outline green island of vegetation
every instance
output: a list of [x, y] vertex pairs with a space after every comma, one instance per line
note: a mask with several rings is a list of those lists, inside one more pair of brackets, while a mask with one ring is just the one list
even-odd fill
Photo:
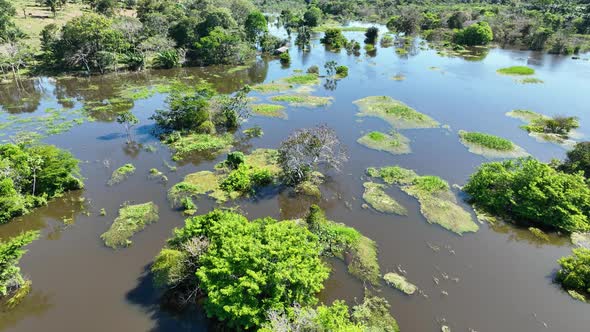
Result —
[[529, 67], [525, 66], [513, 66], [509, 67], [503, 68], [497, 70], [497, 73], [505, 75], [516, 75], [520, 76], [533, 75], [535, 72], [535, 70]]
[[114, 170], [107, 184], [110, 186], [120, 183], [126, 179], [131, 175], [135, 173], [136, 169], [134, 165], [129, 163], [128, 163]]
[[363, 196], [364, 201], [377, 211], [384, 213], [391, 213], [399, 215], [407, 215], [407, 209], [398, 202], [384, 191], [386, 187], [385, 185], [372, 182], [365, 182], [363, 185], [365, 189]]
[[407, 281], [406, 277], [402, 275], [392, 272], [384, 274], [383, 278], [387, 284], [399, 290], [408, 295], [412, 295], [416, 292], [417, 288], [415, 285]]
[[34, 142], [24, 142], [17, 144], [6, 144], [0, 145], [0, 169], [4, 170], [0, 174], [0, 224], [8, 222], [15, 217], [27, 214], [36, 207], [44, 205], [50, 200], [61, 195], [66, 192], [83, 188], [83, 183], [80, 179], [79, 168], [79, 161], [69, 152], [58, 148], [52, 145], [47, 145]]
[[558, 260], [558, 264], [560, 265], [560, 269], [556, 275], [556, 279], [568, 293], [573, 298], [583, 302], [586, 302], [590, 297], [590, 249], [586, 248], [575, 248], [571, 256], [564, 257]]
[[13, 308], [17, 305], [27, 296], [31, 289], [31, 281], [22, 276], [18, 263], [27, 250], [21, 249], [39, 237], [39, 232], [35, 231], [29, 231], [0, 242], [0, 271], [3, 271], [0, 275], [0, 304], [5, 305], [8, 309]]
[[252, 112], [256, 115], [267, 117], [271, 117], [287, 119], [287, 113], [283, 110], [286, 108], [282, 105], [268, 104], [251, 104]]
[[271, 97], [271, 100], [277, 102], [287, 102], [290, 106], [299, 107], [316, 107], [327, 106], [332, 102], [333, 98], [331, 97], [325, 97], [306, 95], [280, 95]]
[[[330, 308], [322, 305], [314, 309], [317, 302], [316, 294], [323, 289], [323, 282], [329, 277], [329, 269], [321, 258], [327, 256], [334, 256], [344, 259], [345, 254], [353, 257], [349, 266], [351, 272], [371, 272], [371, 278], [380, 278], [374, 244], [369, 239], [370, 247], [368, 251], [364, 248], [363, 237], [353, 229], [327, 220], [319, 207], [313, 206], [305, 220], [277, 221], [269, 217], [250, 221], [236, 212], [216, 210], [207, 214], [187, 219], [183, 228], [176, 229], [173, 236], [157, 256], [151, 268], [155, 284], [167, 290], [164, 296], [173, 298], [185, 305], [197, 300], [199, 294], [204, 296], [203, 306], [208, 315], [224, 321], [231, 328], [251, 328], [262, 327], [262, 331], [272, 331], [277, 318], [290, 310], [293, 303], [299, 304], [303, 310], [313, 313], [310, 327], [321, 328], [323, 319], [315, 319], [320, 317], [333, 319], [333, 308], [339, 308], [339, 324], [354, 326], [360, 331], [385, 322], [391, 324], [389, 331], [400, 331], [394, 319], [389, 315], [387, 302], [373, 297], [367, 297], [362, 305], [353, 308], [351, 317], [347, 306], [337, 300]], [[295, 317], [289, 315], [284, 317], [289, 324]], [[340, 325], [329, 325], [329, 330]], [[362, 262], [366, 257], [370, 262]], [[236, 276], [231, 279], [223, 276]]]
[[125, 205], [119, 209], [119, 215], [107, 231], [100, 236], [105, 245], [114, 249], [122, 247], [127, 247], [133, 243], [130, 239], [134, 234], [142, 230], [148, 225], [157, 221], [159, 217], [158, 214], [158, 207], [152, 202], [134, 205]]
[[519, 119], [527, 124], [521, 126], [522, 129], [526, 131], [532, 136], [541, 141], [545, 141], [554, 142], [560, 144], [571, 145], [574, 143], [569, 139], [573, 130], [579, 127], [579, 123], [576, 117], [559, 116], [551, 117], [528, 110], [514, 110], [506, 113], [507, 116]]
[[526, 151], [509, 140], [496, 136], [478, 132], [469, 132], [461, 130], [458, 133], [462, 144], [468, 148], [470, 153], [478, 154], [490, 158], [514, 158], [529, 155]]
[[400, 129], [425, 128], [435, 128], [439, 126], [439, 123], [430, 117], [417, 111], [403, 103], [386, 96], [370, 96], [354, 101], [355, 104], [359, 107], [360, 111], [357, 115], [362, 117], [367, 116], [377, 117], [386, 121], [395, 128]]
[[406, 154], [411, 153], [411, 149], [409, 145], [409, 139], [401, 134], [397, 132], [393, 132], [389, 135], [378, 131], [373, 131], [356, 140], [358, 143], [372, 149], [388, 152], [392, 154]]
[[428, 222], [438, 224], [444, 228], [460, 235], [467, 232], [475, 232], [480, 228], [474, 221], [470, 213], [457, 204], [457, 200], [450, 188], [447, 182], [436, 176], [419, 176], [414, 171], [396, 166], [379, 168], [367, 168], [367, 175], [376, 178], [381, 178], [385, 183], [398, 185], [402, 191], [416, 198], [420, 204], [420, 210], [422, 214]]

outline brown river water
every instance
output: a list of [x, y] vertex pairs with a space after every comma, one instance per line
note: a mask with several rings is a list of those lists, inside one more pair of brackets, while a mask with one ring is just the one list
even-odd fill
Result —
[[[330, 86], [324, 78], [313, 94], [335, 98], [330, 106], [318, 108], [287, 107], [288, 119], [253, 117], [242, 128], [261, 125], [265, 135], [239, 144], [238, 148], [247, 152], [259, 147], [275, 148], [292, 130], [324, 123], [335, 129], [351, 155], [341, 173], [331, 173], [322, 188], [324, 198], [320, 202], [330, 219], [350, 225], [377, 242], [382, 273], [402, 267], [412, 281], [429, 296], [407, 296], [392, 288], [382, 286], [378, 293], [389, 301], [402, 331], [438, 331], [443, 323], [455, 331], [560, 331], [583, 332], [590, 330], [589, 305], [575, 301], [552, 282], [559, 257], [569, 254], [572, 247], [568, 239], [552, 233], [550, 243], [541, 243], [526, 230], [510, 225], [480, 225], [480, 231], [459, 236], [427, 222], [420, 213], [417, 201], [395, 188], [388, 192], [409, 209], [409, 216], [392, 216], [361, 208], [364, 170], [370, 166], [400, 165], [420, 173], [440, 176], [452, 184], [463, 185], [476, 167], [487, 159], [469, 152], [458, 140], [457, 130], [480, 131], [508, 138], [542, 161], [564, 157], [566, 150], [561, 146], [537, 141], [519, 128], [520, 122], [504, 114], [513, 109], [529, 109], [549, 115], [563, 114], [579, 116], [582, 132], [590, 133], [590, 61], [512, 50], [493, 49], [479, 58], [441, 57], [433, 50], [421, 50], [417, 44], [407, 56], [398, 56], [393, 48], [379, 48], [374, 56], [327, 52], [316, 38], [308, 54], [291, 48], [292, 63], [287, 69], [278, 62], [260, 59], [250, 68], [230, 73], [226, 67], [192, 68], [109, 75], [100, 77], [60, 79], [43, 77], [25, 82], [23, 92], [10, 85], [0, 86], [0, 123], [46, 114], [46, 109], [61, 109], [66, 100], [79, 110], [85, 103], [114, 97], [126, 85], [147, 86], [176, 79], [192, 83], [205, 78], [221, 92], [229, 93], [244, 85], [265, 82], [292, 75], [294, 71], [334, 60], [349, 67], [349, 76]], [[42, 232], [41, 238], [28, 246], [29, 251], [21, 261], [22, 273], [33, 280], [32, 294], [14, 310], [0, 313], [0, 331], [207, 331], [212, 326], [199, 309], [179, 315], [159, 308], [159, 291], [154, 288], [147, 270], [175, 226], [181, 226], [184, 218], [166, 199], [166, 190], [189, 173], [210, 169], [226, 155], [211, 159], [201, 155], [175, 164], [168, 149], [151, 134], [154, 126], [149, 116], [165, 105], [166, 93], [155, 93], [145, 99], [135, 100], [132, 110], [142, 122], [133, 130], [140, 147], [133, 150], [126, 146], [123, 127], [107, 117], [73, 126], [69, 131], [46, 137], [43, 141], [71, 151], [80, 161], [86, 189], [68, 194], [26, 216], [0, 226], [0, 238], [6, 238], [25, 230], [36, 229]], [[390, 131], [388, 123], [375, 118], [358, 119], [353, 101], [371, 95], [385, 95], [400, 100], [451, 128], [404, 130], [403, 134], [411, 139], [412, 154], [396, 156], [362, 147], [355, 140], [371, 130]], [[104, 246], [99, 236], [110, 227], [120, 205], [127, 201], [138, 203], [153, 201], [160, 207], [160, 220], [133, 236], [133, 246], [115, 251]], [[284, 193], [271, 193], [236, 202], [249, 218], [264, 217], [289, 218], [302, 216], [311, 202], [290, 197]], [[320, 297], [325, 303], [342, 298], [352, 304], [363, 299], [363, 284], [348, 275], [342, 264], [334, 263], [334, 271]], [[543, 84], [520, 84], [510, 77], [498, 75], [496, 69], [513, 65], [527, 65], [535, 69]], [[105, 185], [114, 169], [130, 162], [137, 167], [136, 173], [117, 186]], [[20, 124], [2, 129], [0, 141], [19, 131], [38, 130], [40, 125], [21, 120]], [[165, 184], [147, 178], [151, 167], [163, 171], [170, 180]], [[196, 202], [202, 214], [215, 205], [204, 198]], [[362, 41], [362, 33], [346, 32], [347, 37]], [[399, 82], [391, 78], [400, 73], [407, 78]], [[176, 171], [169, 170], [166, 164], [178, 166]], [[252, 93], [264, 101], [268, 96]], [[103, 207], [108, 215], [98, 215]]]

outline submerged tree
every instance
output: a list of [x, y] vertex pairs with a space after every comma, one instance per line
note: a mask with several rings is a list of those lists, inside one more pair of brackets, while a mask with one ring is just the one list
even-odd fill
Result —
[[333, 168], [339, 171], [342, 164], [348, 159], [347, 154], [344, 148], [341, 144], [334, 130], [325, 125], [320, 125], [313, 128], [297, 130], [281, 143], [279, 150], [279, 163], [282, 169], [286, 182], [293, 184], [299, 183], [305, 180], [314, 171], [321, 167]]
[[130, 111], [129, 110], [119, 114], [116, 119], [117, 123], [118, 123], [124, 126], [126, 132], [127, 138], [127, 144], [129, 144], [133, 141], [132, 139], [131, 128], [139, 123], [139, 119]]

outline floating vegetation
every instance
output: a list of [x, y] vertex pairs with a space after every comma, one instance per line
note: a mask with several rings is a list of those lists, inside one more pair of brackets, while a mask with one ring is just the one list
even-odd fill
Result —
[[529, 67], [525, 66], [513, 66], [509, 67], [503, 68], [497, 70], [497, 73], [505, 75], [533, 75], [535, 72], [535, 70]]
[[536, 238], [545, 242], [549, 242], [550, 240], [547, 234], [541, 230], [537, 228], [533, 227], [529, 227], [528, 229]]
[[304, 85], [315, 85], [320, 83], [320, 80], [318, 75], [314, 73], [310, 73], [306, 74], [299, 74], [288, 77], [283, 79], [283, 81], [289, 84]]
[[363, 136], [357, 140], [357, 142], [369, 148], [381, 151], [385, 151], [394, 154], [406, 154], [411, 153], [411, 149], [409, 143], [410, 142], [408, 138], [397, 132], [393, 132], [389, 135], [378, 131], [373, 131]]
[[586, 233], [573, 232], [570, 236], [571, 241], [575, 246], [590, 249], [590, 233]]
[[285, 107], [281, 105], [269, 104], [250, 104], [253, 113], [260, 116], [271, 117], [281, 118], [286, 119], [287, 115], [284, 111]]
[[383, 278], [388, 285], [393, 287], [403, 292], [408, 295], [411, 295], [415, 293], [417, 289], [417, 287], [411, 283], [407, 281], [405, 277], [399, 274], [391, 272], [384, 275]]
[[372, 182], [365, 182], [363, 185], [365, 189], [363, 196], [363, 198], [371, 207], [380, 212], [385, 213], [391, 213], [399, 215], [407, 215], [407, 211], [405, 207], [404, 207], [393, 198], [383, 191], [386, 187], [385, 185]]
[[333, 99], [332, 97], [324, 97], [305, 95], [278, 95], [280, 96], [275, 96], [271, 98], [272, 101], [281, 102], [287, 102], [289, 105], [297, 107], [317, 107], [329, 105]]
[[173, 138], [166, 141], [166, 142], [174, 151], [173, 159], [178, 160], [182, 159], [192, 153], [207, 152], [217, 154], [230, 148], [234, 142], [233, 134], [228, 133], [221, 135], [191, 133], [183, 136], [176, 136]]
[[526, 151], [509, 140], [496, 136], [478, 132], [470, 132], [459, 130], [459, 135], [461, 143], [469, 149], [469, 152], [483, 156], [487, 158], [515, 158], [529, 155]]
[[541, 142], [551, 142], [567, 146], [575, 144], [575, 141], [568, 138], [576, 134], [574, 130], [579, 127], [579, 123], [577, 117], [571, 117], [557, 116], [553, 118], [545, 115], [528, 110], [514, 110], [506, 113], [507, 116], [515, 118], [527, 123], [519, 127], [529, 133], [529, 135]]
[[[196, 197], [204, 195], [214, 199], [219, 203], [223, 203], [230, 199], [233, 199], [250, 194], [254, 186], [261, 185], [260, 181], [267, 185], [277, 182], [280, 171], [278, 164], [278, 151], [271, 149], [258, 149], [249, 154], [244, 157], [244, 166], [233, 170], [226, 167], [225, 162], [216, 166], [216, 172], [208, 171], [201, 171], [187, 175], [182, 182], [175, 184], [168, 192], [168, 198], [172, 205], [176, 207], [182, 206], [183, 200], [187, 197]], [[262, 179], [263, 177], [265, 181], [259, 180], [252, 180], [252, 177]]]
[[94, 121], [93, 117], [87, 114], [86, 110], [82, 109], [64, 109], [46, 108], [43, 115], [27, 116], [23, 115], [17, 116], [0, 117], [0, 130], [5, 132], [12, 133], [33, 132], [39, 134], [41, 138], [45, 136], [55, 135], [69, 131], [75, 126], [88, 122]]
[[536, 78], [524, 78], [516, 81], [523, 84], [540, 84], [544, 83], [544, 81], [540, 79]]
[[572, 298], [585, 303], [587, 302], [586, 297], [578, 292], [574, 290], [568, 290], [567, 292]]
[[115, 249], [121, 247], [126, 247], [133, 243], [129, 239], [136, 233], [144, 229], [147, 225], [157, 221], [158, 219], [158, 207], [152, 202], [135, 205], [127, 205], [119, 209], [119, 215], [114, 221], [109, 230], [101, 235], [101, 238], [107, 246]]
[[119, 96], [123, 98], [127, 98], [133, 100], [147, 99], [148, 98], [156, 94], [156, 90], [146, 86], [128, 86], [123, 89], [119, 92]]
[[366, 27], [354, 26], [344, 26], [329, 24], [331, 25], [323, 25], [311, 28], [313, 32], [325, 32], [329, 29], [337, 29], [343, 32], [366, 32], [367, 28]]
[[397, 81], [402, 81], [406, 79], [406, 76], [402, 74], [398, 74], [394, 75], [391, 79]]
[[[321, 192], [319, 186], [321, 184], [324, 182], [324, 177], [322, 173], [318, 172], [313, 172], [309, 178], [298, 184], [295, 188], [295, 192], [299, 194], [320, 198], [321, 196]], [[281, 169], [276, 169], [276, 175], [280, 170]]]
[[6, 302], [5, 304], [8, 309], [13, 309], [21, 303], [26, 297], [30, 292], [32, 288], [32, 281], [30, 280], [25, 280], [12, 295]]
[[243, 134], [250, 138], [256, 137], [260, 137], [264, 135], [264, 133], [261, 127], [259, 126], [255, 126], [251, 128], [248, 128], [242, 131]]
[[112, 174], [110, 180], [106, 183], [110, 186], [117, 184], [123, 181], [132, 174], [135, 173], [136, 169], [134, 165], [129, 163], [115, 170]]
[[414, 197], [419, 201], [421, 214], [426, 218], [428, 222], [438, 224], [444, 228], [460, 235], [466, 232], [475, 232], [480, 228], [474, 221], [470, 214], [457, 204], [457, 199], [450, 189], [448, 183], [440, 178], [435, 176], [419, 176], [414, 171], [396, 166], [379, 168], [367, 168], [367, 174], [372, 177], [380, 178], [385, 182], [389, 184], [395, 184], [399, 186], [401, 190]]
[[291, 86], [287, 84], [281, 83], [272, 82], [272, 83], [259, 84], [252, 86], [252, 90], [262, 93], [273, 93], [282, 92], [290, 89], [292, 87]]
[[239, 71], [245, 70], [251, 67], [249, 66], [251, 65], [239, 65], [241, 66], [236, 66], [227, 70], [228, 75], [229, 74], [232, 74]]
[[149, 178], [152, 179], [156, 179], [163, 183], [165, 183], [169, 180], [168, 179], [162, 172], [155, 168], [151, 168], [149, 172]]
[[434, 128], [439, 126], [439, 123], [430, 117], [417, 111], [403, 103], [387, 96], [371, 96], [354, 101], [361, 111], [356, 115], [361, 117], [368, 116], [378, 117], [386, 121], [396, 128], [400, 129], [423, 128]]

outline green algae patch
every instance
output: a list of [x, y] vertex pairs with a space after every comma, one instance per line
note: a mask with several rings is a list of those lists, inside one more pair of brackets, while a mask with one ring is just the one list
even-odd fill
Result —
[[409, 143], [410, 142], [408, 138], [399, 133], [394, 132], [390, 135], [377, 131], [373, 131], [363, 136], [357, 140], [358, 143], [372, 149], [388, 152], [392, 154], [406, 154], [411, 153], [411, 149]]
[[496, 136], [478, 132], [470, 132], [459, 130], [459, 135], [461, 143], [468, 148], [469, 152], [483, 156], [487, 158], [515, 158], [529, 155], [526, 151], [509, 140]]
[[288, 84], [275, 82], [271, 82], [271, 83], [258, 84], [253, 86], [252, 90], [262, 93], [277, 93], [286, 91], [290, 89], [292, 87]]
[[384, 275], [383, 278], [388, 285], [397, 289], [408, 295], [412, 295], [416, 292], [417, 288], [414, 284], [410, 283], [405, 277], [399, 274], [391, 272]]
[[167, 143], [174, 151], [173, 160], [180, 160], [192, 153], [198, 153], [207, 152], [216, 154], [228, 150], [234, 142], [234, 136], [228, 133], [221, 135], [192, 133], [190, 134], [176, 137], [172, 140], [167, 141]]
[[390, 213], [400, 215], [407, 215], [407, 211], [405, 207], [404, 207], [393, 198], [383, 191], [386, 187], [385, 185], [372, 182], [365, 182], [363, 185], [365, 189], [363, 196], [363, 199], [374, 209], [380, 212], [385, 213]]
[[269, 104], [252, 104], [250, 105], [252, 112], [256, 115], [267, 117], [283, 118], [286, 119], [288, 115], [284, 111], [285, 107], [281, 105]]
[[370, 96], [352, 102], [359, 107], [360, 111], [356, 116], [363, 117], [369, 116], [381, 118], [391, 124], [394, 128], [401, 129], [428, 128], [434, 128], [439, 127], [440, 124], [429, 116], [415, 110], [407, 105], [388, 96]]
[[385, 183], [398, 185], [402, 191], [416, 198], [420, 204], [420, 209], [421, 213], [429, 223], [439, 224], [443, 228], [461, 235], [467, 232], [473, 232], [478, 231], [479, 227], [472, 217], [470, 213], [457, 204], [457, 200], [446, 181], [436, 176], [420, 176], [413, 171], [396, 166], [379, 168], [371, 168], [367, 169], [367, 174], [372, 177], [381, 178]]
[[510, 66], [512, 67], [508, 67], [502, 68], [497, 70], [497, 73], [504, 75], [516, 75], [520, 76], [529, 75], [533, 75], [535, 72], [535, 70], [529, 67], [525, 66]]
[[524, 78], [516, 81], [523, 84], [540, 84], [544, 83], [544, 81], [540, 79], [536, 78]]
[[331, 97], [325, 97], [306, 95], [278, 95], [280, 96], [275, 96], [271, 98], [272, 101], [279, 102], [287, 102], [290, 106], [299, 107], [318, 107], [330, 105], [334, 99]]
[[101, 235], [101, 239], [104, 241], [105, 245], [114, 249], [121, 247], [128, 247], [132, 243], [130, 239], [134, 234], [144, 229], [147, 225], [157, 221], [158, 219], [158, 207], [152, 202], [135, 205], [129, 205], [122, 207], [119, 211], [119, 215], [115, 220], [107, 232], [106, 232]]
[[319, 75], [311, 73], [309, 74], [298, 74], [285, 78], [281, 79], [288, 84], [295, 85], [316, 85], [320, 83]]
[[586, 233], [573, 232], [570, 236], [571, 241], [575, 246], [590, 249], [590, 233]]
[[117, 184], [123, 181], [127, 178], [134, 173], [135, 173], [136, 169], [134, 165], [129, 163], [115, 170], [112, 174], [110, 179], [107, 184], [110, 186]]

